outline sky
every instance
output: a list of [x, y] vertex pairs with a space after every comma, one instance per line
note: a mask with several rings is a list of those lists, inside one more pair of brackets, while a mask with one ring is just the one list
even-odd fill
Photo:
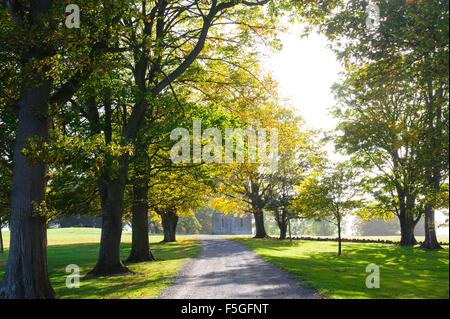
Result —
[[[298, 22], [290, 27], [288, 31], [280, 36], [283, 46], [282, 52], [270, 53], [266, 64], [266, 70], [272, 73], [275, 79], [279, 84], [280, 97], [289, 99], [290, 103], [303, 118], [307, 126], [315, 129], [330, 130], [334, 128], [337, 122], [328, 111], [336, 104], [330, 89], [333, 84], [339, 81], [339, 73], [344, 69], [337, 60], [335, 55], [327, 46], [327, 40], [325, 36], [314, 33], [307, 38], [301, 38], [302, 26]], [[326, 147], [329, 157], [333, 160], [339, 160], [344, 158], [334, 152], [334, 148], [331, 144]], [[437, 229], [439, 235], [449, 237], [449, 227]], [[439, 224], [444, 221], [446, 217], [437, 211], [436, 220]]]
[[289, 98], [293, 105], [303, 117], [310, 127], [318, 129], [331, 129], [335, 127], [336, 122], [328, 113], [328, 109], [334, 105], [334, 100], [330, 88], [333, 84], [338, 81], [339, 73], [342, 69], [333, 52], [327, 48], [327, 41], [325, 36], [316, 34], [312, 34], [307, 38], [301, 38], [300, 36], [302, 29], [300, 24], [295, 24], [285, 33], [280, 36], [283, 46], [282, 51], [271, 55], [267, 67], [272, 73], [279, 83], [281, 96]]
[[[279, 52], [270, 51], [267, 59], [266, 70], [271, 73], [279, 85], [279, 90], [282, 98], [287, 98], [298, 114], [302, 116], [308, 127], [325, 131], [334, 129], [337, 122], [329, 113], [330, 109], [336, 104], [330, 87], [339, 80], [339, 73], [343, 70], [334, 53], [327, 46], [326, 36], [313, 33], [306, 38], [301, 38], [302, 30], [301, 24], [297, 23], [290, 26], [288, 31], [279, 36], [284, 48]], [[333, 161], [342, 161], [345, 157], [334, 152], [334, 145], [330, 143], [324, 148], [328, 153], [328, 157]]]

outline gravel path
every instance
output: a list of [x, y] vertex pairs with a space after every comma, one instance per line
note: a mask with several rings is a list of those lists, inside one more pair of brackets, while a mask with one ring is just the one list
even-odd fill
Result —
[[201, 236], [194, 236], [200, 238], [201, 253], [186, 263], [181, 271], [175, 278], [173, 283], [160, 294], [159, 298], [166, 299], [221, 299], [274, 298], [279, 299], [290, 298], [301, 299], [322, 298], [315, 290], [303, 286], [290, 275], [271, 264], [265, 261], [250, 250], [239, 243], [216, 236]]

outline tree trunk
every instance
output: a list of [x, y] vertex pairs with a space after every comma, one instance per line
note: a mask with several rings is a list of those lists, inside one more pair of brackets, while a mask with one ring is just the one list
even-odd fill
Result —
[[342, 247], [341, 230], [341, 222], [339, 219], [337, 224], [338, 228], [338, 256], [341, 256], [342, 251]]
[[148, 235], [149, 237], [148, 206], [148, 179], [138, 179], [133, 186], [133, 195], [132, 218], [132, 247], [131, 252], [126, 262], [138, 262], [151, 261], [155, 260], [150, 250], [149, 240]]
[[287, 229], [287, 224], [283, 221], [279, 223], [278, 222], [278, 227], [280, 230], [280, 236], [281, 237], [277, 238], [281, 240], [286, 239]]
[[420, 248], [425, 249], [435, 250], [436, 249], [444, 249], [439, 245], [436, 234], [435, 221], [435, 213], [431, 206], [427, 205], [425, 213], [425, 239]]
[[288, 222], [287, 215], [286, 211], [282, 210], [280, 214], [280, 212], [276, 212], [278, 213], [276, 220], [280, 231], [279, 239], [282, 240], [286, 239]]
[[279, 239], [282, 240], [286, 239], [287, 231], [287, 226], [286, 224], [282, 224], [280, 225], [279, 226], [280, 232]]
[[48, 277], [47, 264], [47, 247], [46, 216], [39, 215], [35, 210], [39, 205], [44, 203], [46, 187], [46, 165], [39, 161], [30, 166], [22, 153], [28, 138], [37, 137], [44, 139], [48, 137], [48, 102], [50, 90], [50, 83], [43, 80], [41, 86], [26, 89], [22, 91], [18, 105], [18, 126], [14, 148], [12, 185], [11, 194], [10, 246], [6, 272], [0, 285], [0, 298], [54, 298], [55, 294]]
[[4, 252], [3, 238], [2, 235], [1, 224], [0, 227], [0, 254], [3, 254]]
[[[442, 175], [441, 170], [441, 163], [446, 162], [445, 167], [448, 171], [448, 161], [442, 160], [447, 157], [440, 147], [443, 133], [442, 116], [442, 107], [437, 103], [435, 112], [433, 112], [433, 108], [431, 103], [427, 104], [429, 119], [429, 125], [432, 132], [433, 133], [427, 136], [431, 136], [431, 140], [426, 145], [431, 146], [431, 150], [427, 152], [429, 157], [427, 172], [427, 181], [434, 193], [439, 193], [440, 191]], [[430, 204], [425, 206], [425, 239], [420, 248], [425, 249], [442, 249], [437, 240], [436, 232], [434, 207]], [[442, 99], [442, 89], [437, 94], [438, 100]], [[448, 145], [448, 138], [447, 140], [447, 147]]]
[[417, 242], [414, 235], [414, 230], [416, 223], [413, 218], [413, 217], [406, 213], [407, 212], [402, 212], [399, 217], [400, 222], [401, 234], [400, 246], [413, 246], [417, 244]]
[[254, 237], [255, 238], [264, 238], [268, 237], [266, 231], [265, 232], [264, 219], [263, 213], [260, 209], [258, 212], [253, 213], [254, 218], [255, 222], [255, 229], [256, 233]]
[[290, 218], [288, 219], [289, 231], [289, 240], [292, 241], [291, 226]]
[[175, 242], [176, 240], [176, 229], [177, 223], [179, 218], [173, 210], [169, 211], [161, 214], [163, 230], [164, 232], [164, 237], [163, 242]]
[[122, 230], [122, 217], [124, 206], [124, 194], [127, 171], [127, 166], [122, 160], [120, 170], [116, 179], [110, 180], [106, 177], [99, 179], [99, 186], [102, 210], [102, 226], [101, 237], [98, 261], [94, 269], [89, 272], [87, 276], [104, 276], [131, 273], [123, 264], [120, 258], [120, 246]]

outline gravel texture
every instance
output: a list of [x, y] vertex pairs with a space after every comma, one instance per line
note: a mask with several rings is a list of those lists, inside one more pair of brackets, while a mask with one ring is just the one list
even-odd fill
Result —
[[160, 294], [159, 298], [164, 299], [251, 299], [255, 298], [282, 299], [288, 298], [297, 299], [317, 299], [321, 298], [320, 294], [313, 289], [302, 285], [289, 274], [281, 270], [258, 256], [253, 252], [239, 243], [217, 236], [195, 235], [200, 239], [201, 253], [187, 262], [169, 287]]

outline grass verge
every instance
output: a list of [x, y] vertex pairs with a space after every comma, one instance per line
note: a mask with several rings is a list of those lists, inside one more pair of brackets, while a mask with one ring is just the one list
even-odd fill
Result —
[[[390, 298], [428, 298], [432, 299], [449, 298], [449, 248], [439, 251], [426, 251], [415, 248], [405, 248], [392, 245], [367, 243], [343, 243], [343, 256], [337, 256], [337, 242], [299, 241], [260, 239], [233, 236], [228, 238], [241, 243], [251, 249], [261, 257], [288, 272], [294, 274], [296, 278], [313, 287], [328, 298], [369, 298], [373, 299]], [[380, 272], [380, 288], [367, 289], [365, 283], [367, 275], [366, 268], [370, 264], [375, 264], [379, 266]]]
[[[159, 261], [131, 264], [127, 264], [128, 268], [140, 275], [111, 277], [81, 278], [80, 283], [80, 288], [74, 288], [70, 289], [66, 287], [66, 278], [70, 274], [66, 272], [66, 265], [75, 264], [79, 266], [81, 275], [85, 274], [94, 267], [98, 256], [100, 229], [66, 228], [68, 229], [48, 229], [48, 265], [50, 279], [58, 298], [97, 299], [111, 298], [118, 299], [155, 298], [161, 290], [170, 284], [173, 278], [180, 269], [184, 261], [200, 252], [200, 247], [195, 239], [184, 237], [178, 237], [176, 243], [160, 243], [162, 236], [150, 236], [152, 253]], [[124, 233], [122, 237], [121, 256], [123, 260], [127, 258], [131, 249], [131, 233]], [[7, 249], [5, 254], [0, 256], [0, 278], [2, 278], [6, 267]], [[8, 244], [9, 234], [5, 232], [5, 243]]]

